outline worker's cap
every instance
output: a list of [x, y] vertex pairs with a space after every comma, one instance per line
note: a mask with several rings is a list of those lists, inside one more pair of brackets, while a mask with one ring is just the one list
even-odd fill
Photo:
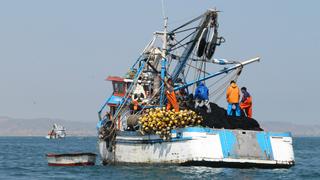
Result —
[[197, 86], [204, 85], [204, 82], [200, 82], [202, 81], [196, 83]]

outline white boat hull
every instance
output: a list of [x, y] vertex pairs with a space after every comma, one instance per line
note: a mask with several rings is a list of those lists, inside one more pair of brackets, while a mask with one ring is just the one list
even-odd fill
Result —
[[162, 140], [158, 135], [147, 135], [143, 136], [138, 134], [138, 132], [119, 132], [117, 136], [114, 148], [105, 140], [99, 140], [99, 151], [104, 164], [113, 163], [167, 163], [172, 164], [195, 165], [216, 166], [214, 167], [225, 166], [232, 166], [245, 167], [249, 166], [256, 167], [268, 167], [272, 168], [287, 167], [294, 165], [294, 155], [292, 145], [292, 138], [290, 133], [275, 133], [258, 131], [214, 129], [199, 127], [190, 127], [174, 130], [172, 132], [172, 136], [171, 140], [167, 141]]
[[94, 165], [96, 160], [96, 154], [90, 153], [70, 153], [68, 154], [47, 154], [47, 159], [49, 167], [50, 166], [79, 166], [90, 165]]
[[46, 139], [62, 139], [66, 137], [64, 136], [58, 136], [52, 135], [48, 135], [47, 134]]

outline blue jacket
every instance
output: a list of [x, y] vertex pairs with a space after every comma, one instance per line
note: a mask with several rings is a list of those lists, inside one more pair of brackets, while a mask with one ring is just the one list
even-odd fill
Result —
[[207, 87], [202, 83], [200, 83], [196, 89], [195, 92], [195, 97], [196, 99], [205, 100], [209, 100], [209, 91]]

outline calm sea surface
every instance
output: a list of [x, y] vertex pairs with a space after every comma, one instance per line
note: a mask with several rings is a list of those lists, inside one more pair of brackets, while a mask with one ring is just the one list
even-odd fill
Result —
[[242, 169], [220, 168], [196, 167], [166, 166], [102, 166], [98, 158], [96, 165], [88, 167], [48, 167], [45, 154], [52, 152], [58, 153], [71, 152], [93, 152], [98, 154], [97, 147], [96, 138], [92, 137], [87, 138], [79, 137], [68, 137], [62, 140], [48, 140], [43, 137], [0, 137], [0, 179], [89, 179], [93, 180], [104, 179], [193, 179], [287, 179], [320, 179], [320, 138], [294, 138], [294, 149], [296, 160], [296, 165], [289, 169], [275, 169], [271, 170], [261, 169]]

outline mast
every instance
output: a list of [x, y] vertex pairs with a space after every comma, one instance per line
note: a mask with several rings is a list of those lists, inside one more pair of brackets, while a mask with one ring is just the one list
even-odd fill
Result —
[[167, 53], [167, 43], [168, 39], [167, 34], [168, 34], [167, 29], [167, 25], [168, 17], [165, 17], [164, 20], [164, 24], [163, 39], [162, 52], [161, 69], [161, 83], [160, 100], [160, 106], [162, 107], [164, 103], [165, 86], [164, 82], [166, 74], [166, 70], [167, 58], [166, 59]]

